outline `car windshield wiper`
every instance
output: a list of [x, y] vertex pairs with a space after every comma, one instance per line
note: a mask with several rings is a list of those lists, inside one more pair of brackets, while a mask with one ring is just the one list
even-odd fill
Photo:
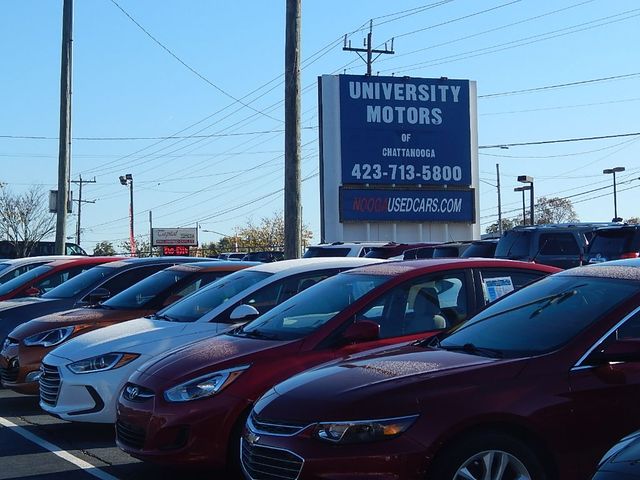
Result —
[[165, 314], [156, 314], [158, 313], [151, 315], [149, 318], [157, 320], [162, 320], [171, 322], [175, 322], [179, 321], [177, 318], [171, 317]]
[[472, 343], [466, 343], [463, 345], [445, 345], [439, 344], [439, 348], [449, 351], [460, 351], [471, 354], [476, 355], [481, 355], [493, 358], [503, 358], [504, 354], [501, 350], [476, 346]]
[[552, 305], [560, 303], [569, 298], [570, 298], [579, 292], [575, 289], [562, 292], [557, 294], [546, 298], [546, 303], [535, 310], [531, 313], [529, 318], [532, 318], [540, 314], [546, 308]]
[[276, 335], [270, 335], [258, 330], [246, 330], [240, 329], [231, 333], [234, 335], [241, 336], [252, 338], [268, 340], [280, 340]]

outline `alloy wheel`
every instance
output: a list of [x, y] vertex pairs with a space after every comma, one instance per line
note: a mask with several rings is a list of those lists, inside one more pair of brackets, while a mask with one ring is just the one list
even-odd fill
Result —
[[501, 450], [488, 450], [476, 454], [466, 460], [458, 469], [454, 475], [453, 480], [532, 480], [532, 476], [522, 462], [513, 455]]

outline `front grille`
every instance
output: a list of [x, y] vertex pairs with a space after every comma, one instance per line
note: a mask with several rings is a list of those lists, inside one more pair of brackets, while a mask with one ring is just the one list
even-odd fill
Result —
[[8, 363], [8, 367], [0, 367], [0, 380], [4, 383], [14, 383], [17, 381], [19, 370], [19, 363], [17, 358], [12, 358]]
[[252, 412], [247, 422], [250, 428], [257, 433], [276, 435], [281, 436], [291, 436], [295, 435], [306, 428], [307, 424], [302, 424], [291, 422], [276, 421], [258, 417], [254, 412]]
[[242, 439], [241, 442], [241, 458], [242, 466], [251, 480], [296, 480], [300, 475], [304, 462], [302, 458], [289, 451], [249, 443]]
[[123, 389], [122, 394], [123, 398], [135, 402], [143, 402], [149, 399], [154, 397], [154, 392], [151, 390], [141, 386], [131, 383], [127, 383]]
[[116, 423], [116, 430], [117, 440], [121, 442], [124, 445], [139, 450], [143, 448], [145, 441], [146, 433], [145, 429], [119, 420]]
[[55, 406], [57, 402], [61, 381], [59, 372], [57, 368], [43, 363], [41, 366], [42, 374], [40, 377], [39, 382], [40, 398], [41, 402], [51, 406]]

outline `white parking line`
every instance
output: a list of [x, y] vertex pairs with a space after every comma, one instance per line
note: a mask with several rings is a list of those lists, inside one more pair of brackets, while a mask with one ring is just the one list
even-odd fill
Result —
[[60, 458], [71, 463], [79, 468], [96, 477], [103, 480], [118, 480], [118, 478], [100, 470], [96, 467], [49, 442], [39, 437], [25, 429], [2, 417], [0, 417], [0, 425], [7, 427], [32, 442], [49, 451]]

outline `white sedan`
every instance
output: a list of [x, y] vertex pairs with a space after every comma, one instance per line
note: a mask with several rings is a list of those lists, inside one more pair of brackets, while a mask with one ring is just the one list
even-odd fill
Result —
[[101, 423], [115, 423], [117, 397], [131, 374], [151, 358], [205, 337], [215, 335], [254, 318], [315, 283], [344, 270], [382, 261], [377, 259], [359, 258], [312, 258], [262, 264], [229, 275], [162, 310], [150, 317], [128, 321], [81, 335], [53, 350], [43, 360], [40, 381], [40, 406], [49, 413], [65, 420]]

